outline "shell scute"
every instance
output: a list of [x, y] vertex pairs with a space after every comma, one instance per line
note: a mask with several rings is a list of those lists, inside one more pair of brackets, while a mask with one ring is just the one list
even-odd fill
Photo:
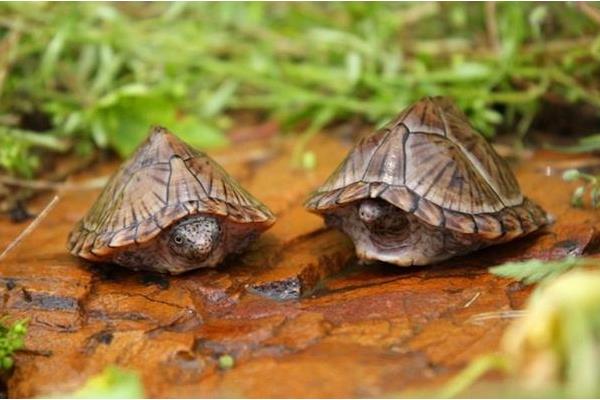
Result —
[[385, 192], [381, 196], [381, 198], [398, 207], [404, 210], [408, 210], [410, 212], [414, 211], [417, 207], [420, 198], [404, 186], [389, 186]]
[[456, 212], [447, 210], [443, 210], [445, 221], [445, 227], [454, 231], [471, 234], [477, 232], [478, 228], [472, 215], [469, 214]]
[[141, 221], [137, 227], [137, 231], [136, 240], [137, 242], [141, 243], [145, 242], [150, 239], [155, 231], [161, 229], [153, 218], [150, 217]]
[[[386, 130], [381, 137], [379, 144], [372, 153], [370, 158], [366, 164], [365, 172], [362, 176], [362, 180], [366, 182], [382, 182], [391, 185], [404, 185], [404, 163], [401, 161], [404, 153], [404, 145], [406, 130], [405, 126], [400, 126], [392, 130]], [[354, 161], [351, 157], [350, 162]]]
[[473, 215], [473, 218], [476, 224], [477, 228], [477, 233], [488, 239], [494, 239], [500, 237], [503, 233], [503, 228], [501, 223], [497, 218], [492, 215], [488, 214], [481, 214], [479, 215]]
[[416, 209], [413, 214], [431, 225], [436, 226], [444, 226], [445, 222], [443, 211], [440, 207], [429, 201], [425, 200], [421, 198]]
[[130, 227], [122, 229], [113, 234], [108, 245], [110, 247], [120, 247], [129, 244], [133, 241], [135, 241], [136, 235], [136, 230], [137, 226], [130, 226]]
[[370, 184], [369, 195], [372, 198], [377, 198], [381, 196], [389, 187], [389, 185], [385, 183], [379, 182], [375, 182]]
[[505, 209], [498, 217], [502, 226], [504, 233], [507, 237], [515, 237], [523, 234], [523, 230], [521, 221], [518, 215], [510, 209]]
[[352, 184], [344, 189], [340, 194], [337, 200], [337, 204], [344, 204], [350, 202], [355, 201], [356, 198], [364, 198], [369, 196], [370, 186], [363, 182], [357, 182]]
[[529, 212], [526, 207], [520, 206], [516, 206], [512, 210], [517, 216], [520, 222], [522, 229], [524, 233], [528, 233], [533, 231], [537, 229], [538, 225], [532, 216]]

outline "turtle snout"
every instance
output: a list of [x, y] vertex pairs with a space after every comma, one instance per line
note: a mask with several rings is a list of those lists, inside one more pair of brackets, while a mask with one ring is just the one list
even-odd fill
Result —
[[358, 213], [360, 218], [364, 223], [371, 224], [378, 220], [385, 215], [385, 210], [379, 202], [372, 200], [365, 200], [360, 203]]
[[187, 259], [197, 261], [206, 260], [217, 245], [221, 235], [221, 228], [219, 223], [215, 218], [202, 216], [203, 217], [195, 217], [178, 224], [173, 228], [169, 240], [169, 247], [172, 252]]

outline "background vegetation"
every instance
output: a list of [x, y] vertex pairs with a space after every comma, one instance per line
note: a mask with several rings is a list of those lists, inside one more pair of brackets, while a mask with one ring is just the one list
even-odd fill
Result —
[[[0, 3], [0, 168], [15, 176], [34, 177], [49, 154], [88, 154], [99, 148], [108, 148], [125, 157], [146, 134], [149, 124], [162, 123], [199, 148], [227, 145], [227, 132], [240, 112], [251, 112], [257, 119], [276, 119], [285, 131], [309, 135], [323, 127], [346, 121], [379, 125], [422, 95], [452, 95], [486, 136], [503, 129], [522, 137], [546, 104], [575, 105], [596, 111], [600, 108], [599, 80], [600, 72], [600, 10], [586, 3], [332, 3]], [[583, 148], [599, 147], [598, 135]]]

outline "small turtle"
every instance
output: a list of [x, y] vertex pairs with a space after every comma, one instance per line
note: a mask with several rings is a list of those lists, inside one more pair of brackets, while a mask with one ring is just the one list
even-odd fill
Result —
[[547, 215], [540, 207], [522, 195], [518, 183], [507, 164], [469, 123], [466, 116], [447, 98], [439, 97], [421, 99], [406, 109], [386, 127], [360, 140], [328, 180], [311, 195], [306, 204], [310, 211], [323, 215], [327, 225], [341, 230], [353, 239], [359, 258], [365, 260], [380, 260], [401, 266], [426, 265], [487, 246], [505, 242], [534, 231], [549, 222]]
[[112, 262], [136, 270], [140, 269], [177, 274], [196, 268], [217, 266], [229, 253], [239, 253], [274, 223], [275, 217], [267, 207], [246, 191], [215, 162], [204, 153], [194, 150], [164, 128], [153, 127], [149, 137], [112, 177], [86, 216], [78, 223], [70, 234], [68, 245], [70, 253], [91, 261]]

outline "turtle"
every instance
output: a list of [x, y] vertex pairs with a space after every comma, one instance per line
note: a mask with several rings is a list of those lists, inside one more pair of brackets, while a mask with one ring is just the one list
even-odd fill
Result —
[[262, 203], [245, 190], [219, 165], [205, 153], [194, 149], [163, 127], [151, 127], [148, 137], [138, 148], [128, 161], [124, 162], [111, 178], [89, 211], [75, 226], [69, 235], [68, 248], [72, 254], [90, 261], [114, 263], [132, 269], [178, 274], [197, 268], [218, 266], [228, 254], [242, 252], [264, 231], [274, 224], [275, 218], [272, 212]]
[[551, 218], [541, 207], [523, 195], [516, 179], [507, 163], [473, 127], [466, 116], [449, 97], [424, 97], [406, 108], [386, 126], [360, 139], [330, 177], [310, 195], [305, 204], [308, 210], [323, 217], [327, 226], [339, 229], [352, 239], [359, 259], [369, 263], [377, 260], [402, 266], [427, 265], [529, 234], [548, 224]]

